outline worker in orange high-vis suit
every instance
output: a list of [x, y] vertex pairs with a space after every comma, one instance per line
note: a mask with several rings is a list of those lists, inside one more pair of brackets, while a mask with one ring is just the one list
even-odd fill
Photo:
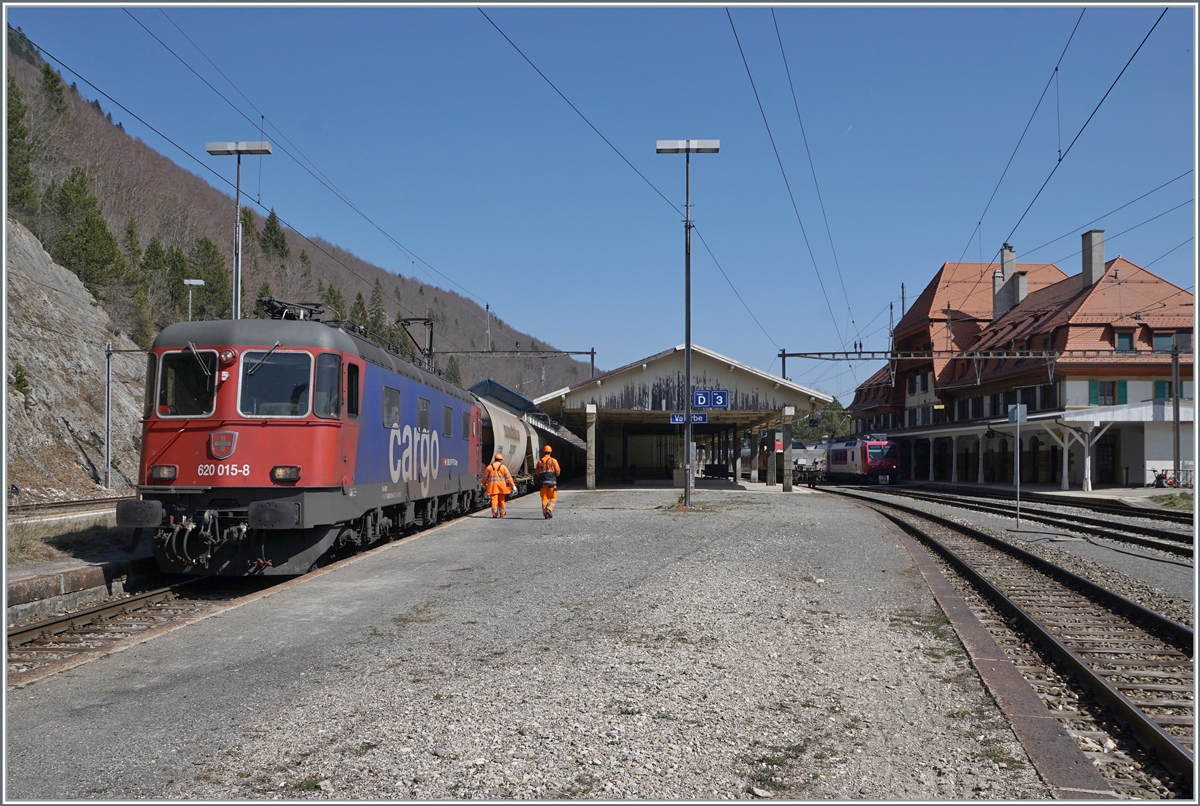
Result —
[[503, 463], [503, 457], [501, 453], [497, 453], [492, 461], [485, 469], [482, 480], [485, 489], [485, 493], [491, 497], [491, 508], [493, 518], [506, 516], [505, 497], [515, 489], [514, 481], [509, 470]]
[[553, 510], [557, 496], [557, 478], [561, 471], [559, 464], [553, 457], [551, 446], [546, 445], [543, 450], [543, 456], [537, 464], [535, 470], [540, 488], [541, 501], [544, 518], [548, 519], [553, 517]]

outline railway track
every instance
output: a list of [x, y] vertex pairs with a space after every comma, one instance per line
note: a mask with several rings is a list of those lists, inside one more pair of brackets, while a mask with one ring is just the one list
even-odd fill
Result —
[[[1061, 529], [1154, 549], [1189, 558], [1195, 557], [1192, 532], [1115, 520], [1116, 514], [1108, 518], [1099, 518], [1053, 510], [1050, 506], [1068, 510], [1074, 508], [1074, 504], [1058, 501], [1030, 506], [1022, 499], [1021, 518]], [[871, 491], [1008, 517], [1016, 517], [1016, 505], [1003, 500], [980, 500], [974, 496], [953, 493], [880, 487]], [[1121, 517], [1156, 521], [1158, 513], [1139, 514], [1138, 510], [1122, 511]], [[1086, 525], [1086, 531], [1079, 528]]]
[[6, 512], [9, 520], [45, 517], [57, 515], [68, 515], [96, 511], [113, 510], [118, 502], [126, 500], [133, 500], [133, 495], [66, 501], [43, 502], [15, 505], [9, 505]]
[[7, 684], [9, 689], [18, 688], [28, 684], [200, 619], [228, 606], [238, 598], [264, 589], [285, 580], [248, 579], [222, 580], [196, 578], [75, 611], [63, 613], [35, 623], [11, 627], [7, 631]]
[[[1050, 657], [1058, 674], [1071, 680], [1088, 693], [1166, 772], [1163, 777], [1174, 777], [1176, 796], [1189, 796], [1193, 790], [1194, 742], [1194, 683], [1192, 630], [1075, 574], [990, 535], [939, 516], [900, 504], [838, 490], [841, 495], [867, 503], [907, 532], [932, 548], [995, 607], [1000, 617]], [[1031, 668], [1005, 646], [1023, 672]], [[1095, 737], [1077, 735], [1085, 750]]]
[[[1065, 496], [1032, 492], [1023, 492], [1021, 496], [1022, 504], [1033, 503], [1089, 510], [1093, 512], [1124, 517], [1144, 518], [1151, 517], [1156, 520], [1189, 525], [1193, 524], [1193, 513], [1189, 511], [1162, 509], [1148, 510], [1118, 501], [1103, 501], [1092, 498], [1075, 498], [1069, 499]], [[1015, 501], [1015, 490], [1012, 494], [992, 488], [971, 489], [968, 493], [963, 486], [946, 487], [935, 484], [918, 484], [917, 488], [925, 491], [959, 495], [974, 498], [987, 498], [1008, 501]], [[1164, 493], [1179, 492], [1168, 488]]]

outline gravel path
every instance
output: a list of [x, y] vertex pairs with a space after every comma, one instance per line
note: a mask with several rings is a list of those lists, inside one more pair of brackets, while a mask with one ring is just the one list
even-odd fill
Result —
[[472, 516], [202, 623], [8, 695], [8, 798], [394, 799], [539, 798], [1045, 799], [1049, 794], [969, 664], [908, 555], [878, 516], [828, 495], [755, 491], [696, 491], [694, 512], [674, 512], [675, 493], [667, 490], [586, 492], [566, 490], [553, 520], [542, 520], [534, 496], [510, 504], [508, 519]]

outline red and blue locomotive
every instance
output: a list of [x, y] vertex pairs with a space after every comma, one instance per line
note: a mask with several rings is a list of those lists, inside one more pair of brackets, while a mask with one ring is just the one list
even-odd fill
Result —
[[899, 445], [881, 434], [855, 437], [844, 437], [819, 446], [827, 451], [826, 476], [832, 481], [864, 482], [870, 484], [883, 484], [894, 483], [899, 480]]
[[162, 571], [211, 575], [301, 574], [338, 553], [480, 507], [484, 413], [476, 397], [367, 339], [350, 326], [324, 323], [306, 317], [177, 323], [164, 329], [154, 341], [148, 359], [139, 484], [141, 500], [121, 502], [117, 510], [117, 525], [153, 531], [153, 550]]

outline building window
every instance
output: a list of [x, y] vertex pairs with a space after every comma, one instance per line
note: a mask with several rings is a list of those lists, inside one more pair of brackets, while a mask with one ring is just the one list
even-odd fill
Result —
[[962, 421], [970, 418], [970, 400], [959, 400], [957, 403], [956, 419]]
[[984, 397], [976, 397], [971, 399], [971, 418], [982, 418], [984, 415]]
[[1171, 388], [1171, 381], [1161, 380], [1156, 380], [1154, 383], [1154, 399], [1172, 399]]
[[995, 417], [999, 416], [1002, 412], [1002, 406], [1001, 393], [993, 393], [990, 397], [990, 416]]
[[927, 392], [929, 387], [929, 375], [932, 373], [921, 373], [921, 392]]
[[1172, 348], [1174, 333], [1156, 333], [1153, 334], [1153, 348], [1155, 352], [1170, 352]]
[[1133, 351], [1133, 334], [1130, 332], [1116, 333], [1116, 349], [1119, 351]]
[[1053, 383], [1041, 386], [1041, 410], [1057, 408], [1056, 391], [1056, 387]]
[[908, 378], [907, 388], [908, 394], [915, 394], [916, 390], [916, 380], [915, 376], [910, 375]]
[[917, 409], [913, 408], [908, 410], [908, 427], [915, 427], [917, 424]]
[[1113, 405], [1125, 405], [1127, 401], [1127, 382], [1123, 380], [1117, 381], [1109, 381], [1089, 380], [1089, 404], [1102, 406]]

